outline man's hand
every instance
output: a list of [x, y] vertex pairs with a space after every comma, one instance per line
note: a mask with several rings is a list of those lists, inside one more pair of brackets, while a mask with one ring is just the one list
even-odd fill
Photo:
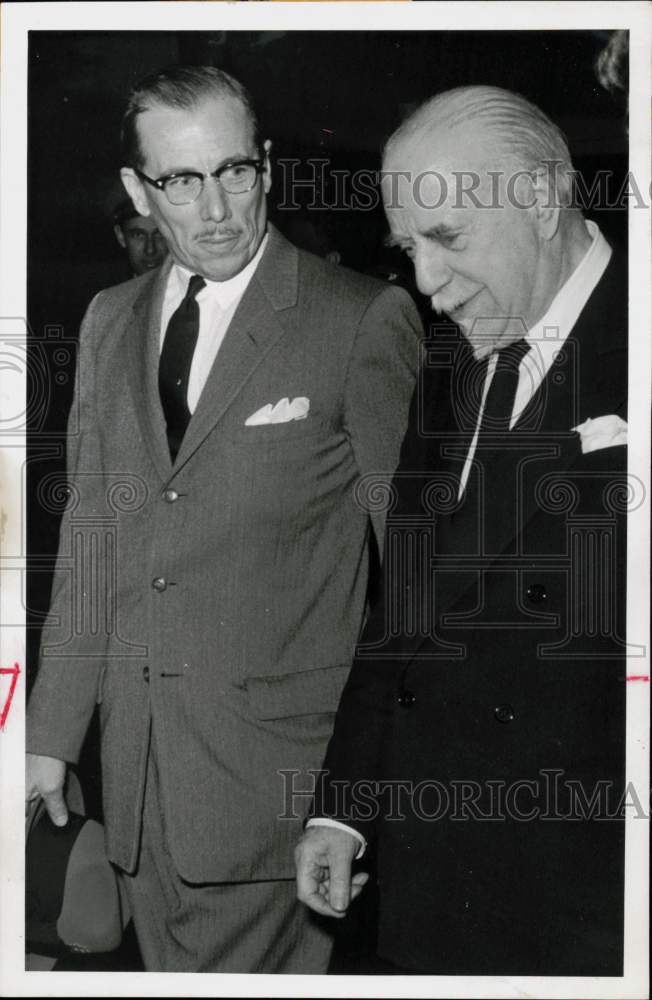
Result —
[[42, 798], [48, 813], [53, 823], [57, 826], [64, 826], [68, 819], [68, 813], [63, 794], [63, 790], [66, 773], [66, 762], [52, 757], [33, 754], [27, 754], [26, 769], [26, 811], [36, 799]]
[[337, 828], [324, 826], [314, 826], [307, 829], [295, 849], [295, 861], [297, 872], [297, 893], [299, 900], [319, 914], [341, 918], [345, 916], [348, 906], [361, 892], [369, 877], [367, 873], [358, 873], [351, 879], [351, 864], [358, 851], [359, 843], [355, 836]]

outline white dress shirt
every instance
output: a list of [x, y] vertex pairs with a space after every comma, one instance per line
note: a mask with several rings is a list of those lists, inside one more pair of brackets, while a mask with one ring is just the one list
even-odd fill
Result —
[[[581, 312], [608, 265], [612, 252], [596, 224], [591, 221], [585, 221], [592, 240], [591, 246], [577, 267], [556, 295], [546, 313], [528, 332], [525, 339], [533, 345], [522, 361], [519, 370], [519, 379], [510, 424], [511, 429], [533, 397], [572, 330]], [[480, 409], [473, 439], [470, 446], [460, 480], [459, 498], [463, 494], [476, 450], [480, 425], [484, 410], [484, 405], [497, 363], [497, 353], [489, 358]], [[366, 848], [365, 838], [356, 830], [340, 822], [324, 817], [315, 817], [307, 821], [307, 826], [328, 826], [341, 829], [355, 836], [360, 844], [355, 860], [363, 856]]]
[[[514, 426], [535, 394], [573, 328], [581, 312], [608, 265], [612, 251], [595, 223], [587, 220], [586, 225], [592, 240], [591, 245], [579, 264], [556, 295], [546, 313], [528, 332], [525, 339], [532, 346], [521, 362], [517, 389], [510, 424], [510, 430]], [[497, 363], [496, 352], [489, 359], [481, 403], [474, 434], [460, 479], [459, 499], [464, 492], [476, 450], [485, 402]]]
[[[193, 356], [188, 384], [187, 403], [190, 414], [194, 412], [212, 366], [237, 307], [261, 259], [268, 239], [266, 234], [255, 255], [242, 271], [231, 278], [221, 282], [206, 280], [205, 286], [196, 296], [200, 314], [198, 339]], [[185, 296], [190, 278], [194, 273], [176, 263], [171, 268], [165, 292], [161, 319], [160, 344], [161, 349], [170, 318]]]

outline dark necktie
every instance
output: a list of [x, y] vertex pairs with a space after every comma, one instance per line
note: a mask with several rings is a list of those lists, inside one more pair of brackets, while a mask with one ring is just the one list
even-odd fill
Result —
[[187, 402], [187, 396], [190, 371], [199, 331], [199, 307], [195, 297], [205, 285], [204, 279], [198, 275], [193, 275], [190, 279], [185, 297], [170, 318], [165, 335], [159, 363], [159, 391], [167, 426], [167, 436], [171, 456], [174, 463], [191, 416]]
[[482, 517], [483, 527], [482, 545], [485, 553], [494, 552], [504, 548], [504, 524], [513, 525], [515, 535], [518, 512], [517, 496], [515, 492], [515, 466], [521, 453], [513, 448], [517, 441], [511, 437], [510, 425], [519, 379], [519, 365], [531, 347], [526, 340], [520, 340], [500, 351], [485, 403], [479, 434], [476, 454], [477, 472], [483, 485], [481, 496], [483, 509], [477, 513]]
[[503, 434], [509, 430], [519, 379], [519, 367], [522, 360], [531, 348], [527, 340], [521, 339], [500, 351], [485, 403], [480, 429], [480, 437], [484, 438]]

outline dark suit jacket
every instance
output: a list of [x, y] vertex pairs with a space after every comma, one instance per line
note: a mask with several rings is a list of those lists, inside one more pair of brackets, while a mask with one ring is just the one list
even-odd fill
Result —
[[376, 846], [380, 900], [379, 953], [407, 969], [444, 974], [622, 975], [623, 823], [617, 807], [624, 790], [625, 730], [625, 447], [583, 453], [573, 428], [589, 417], [626, 413], [627, 371], [626, 272], [613, 257], [560, 355], [512, 432], [478, 451], [463, 501], [456, 500], [459, 477], [475, 423], [485, 370], [455, 333], [442, 331], [431, 342], [415, 396], [390, 503], [385, 548], [384, 593], [364, 632], [342, 699], [324, 767], [328, 775], [317, 796], [315, 810], [352, 824]]
[[[189, 881], [231, 881], [291, 877], [293, 849], [310, 796], [288, 800], [287, 790], [312, 787], [306, 769], [319, 768], [364, 615], [372, 521], [381, 540], [385, 515], [368, 512], [355, 498], [360, 474], [384, 472], [389, 480], [397, 462], [418, 362], [420, 323], [408, 294], [298, 251], [272, 228], [268, 246], [228, 330], [174, 465], [170, 461], [157, 385], [161, 305], [169, 267], [98, 294], [90, 306], [81, 332], [79, 378], [71, 419], [68, 458], [70, 489], [62, 530], [49, 627], [44, 628], [42, 661], [28, 713], [28, 749], [75, 762], [95, 703], [99, 700], [105, 822], [109, 859], [128, 871], [136, 865], [147, 748], [151, 728], [156, 742], [169, 847], [180, 874]], [[303, 421], [246, 427], [246, 419], [269, 402], [308, 396], [311, 410]]]

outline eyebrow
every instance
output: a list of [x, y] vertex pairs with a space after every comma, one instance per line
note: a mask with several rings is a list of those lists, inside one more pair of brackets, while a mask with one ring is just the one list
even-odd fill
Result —
[[[419, 231], [417, 235], [427, 238], [439, 239], [456, 235], [462, 232], [462, 228], [443, 224], [437, 224], [425, 230]], [[406, 244], [413, 242], [413, 237], [409, 236], [402, 236], [390, 233], [385, 238], [383, 242], [385, 246], [389, 248]]]
[[462, 227], [443, 223], [432, 226], [428, 229], [419, 234], [427, 238], [439, 238], [458, 234], [462, 231]]
[[412, 241], [410, 237], [401, 237], [391, 233], [384, 236], [383, 243], [384, 247], [388, 248], [392, 248], [398, 246], [406, 242]]
[[[241, 153], [222, 158], [212, 172], [213, 173], [230, 164], [236, 164], [243, 161], [260, 159], [262, 157]], [[201, 174], [203, 175], [203, 171], [197, 167], [185, 166], [167, 168], [164, 172], [157, 176], [163, 177], [188, 173]]]

